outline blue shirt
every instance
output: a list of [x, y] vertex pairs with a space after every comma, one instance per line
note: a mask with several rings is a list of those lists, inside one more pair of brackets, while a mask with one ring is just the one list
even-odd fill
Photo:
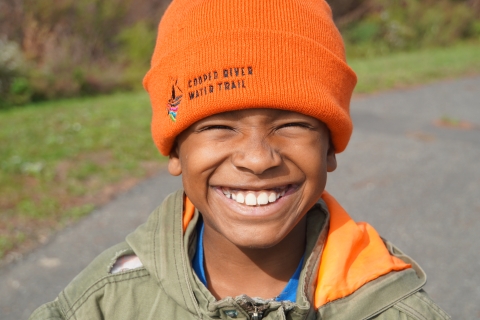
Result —
[[[199, 221], [198, 230], [199, 228], [199, 234], [197, 244], [197, 249], [192, 261], [192, 265], [195, 272], [203, 284], [207, 287], [207, 283], [204, 266], [203, 238], [204, 229], [204, 225], [203, 221]], [[283, 290], [274, 300], [281, 301], [287, 301], [296, 302], [296, 293], [299, 281], [301, 270], [303, 263], [304, 257], [303, 255], [295, 272]]]

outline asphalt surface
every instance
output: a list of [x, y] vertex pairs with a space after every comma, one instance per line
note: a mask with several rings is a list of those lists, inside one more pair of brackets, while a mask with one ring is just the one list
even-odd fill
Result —
[[[368, 221], [383, 235], [420, 263], [428, 275], [427, 292], [455, 319], [480, 319], [480, 190], [480, 76], [471, 78], [437, 83], [421, 87], [354, 98], [350, 109], [355, 127], [353, 136], [347, 151], [337, 156], [338, 168], [328, 178], [327, 188], [356, 220]], [[144, 182], [97, 210], [74, 226], [60, 232], [47, 243], [18, 261], [0, 269], [0, 320], [26, 319], [36, 307], [55, 298], [62, 289], [99, 253], [110, 246], [123, 240], [126, 235], [141, 224], [166, 195], [181, 186], [181, 181], [162, 171], [155, 177]], [[475, 126], [464, 129], [438, 126], [434, 122], [440, 118], [467, 121]]]

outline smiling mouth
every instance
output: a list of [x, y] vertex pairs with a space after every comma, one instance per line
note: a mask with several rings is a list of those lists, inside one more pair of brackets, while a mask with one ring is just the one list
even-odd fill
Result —
[[233, 189], [225, 187], [222, 187], [221, 190], [225, 197], [233, 200], [240, 204], [244, 204], [248, 206], [261, 206], [270, 204], [275, 202], [279, 199], [283, 197], [288, 190], [293, 187], [290, 184], [285, 186], [272, 189], [255, 191], [249, 190], [245, 190]]

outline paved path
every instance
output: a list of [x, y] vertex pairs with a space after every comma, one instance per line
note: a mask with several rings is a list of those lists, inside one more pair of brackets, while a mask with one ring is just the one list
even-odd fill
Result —
[[[421, 264], [429, 276], [427, 291], [455, 319], [480, 319], [480, 251], [477, 247], [480, 243], [480, 129], [463, 130], [438, 127], [433, 124], [435, 120], [444, 117], [467, 120], [480, 126], [480, 77], [438, 83], [418, 88], [395, 91], [364, 97], [356, 97], [351, 105], [355, 128], [348, 150], [338, 156], [338, 169], [330, 175], [327, 188], [346, 208], [355, 219], [368, 221], [385, 237], [392, 241]], [[76, 225], [59, 233], [46, 245], [37, 249], [22, 260], [0, 270], [0, 320], [26, 319], [37, 306], [53, 299], [64, 286], [100, 252], [121, 240], [138, 225], [144, 221], [149, 213], [166, 195], [180, 186], [179, 180], [162, 171], [158, 176], [144, 182], [93, 213]]]

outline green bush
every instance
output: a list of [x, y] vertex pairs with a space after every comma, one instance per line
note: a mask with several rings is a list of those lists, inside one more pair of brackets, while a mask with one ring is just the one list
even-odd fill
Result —
[[350, 56], [359, 57], [367, 57], [387, 53], [431, 47], [452, 45], [459, 40], [478, 37], [479, 33], [479, 16], [469, 5], [467, 1], [441, 0], [372, 0], [373, 5], [371, 10], [361, 19], [343, 26], [342, 30]]
[[140, 21], [130, 27], [126, 27], [116, 36], [122, 50], [121, 51], [120, 61], [124, 63], [127, 66], [124, 73], [124, 77], [127, 83], [133, 84], [134, 88], [139, 88], [143, 77], [148, 70], [151, 57], [154, 48], [156, 37], [156, 28], [155, 26], [144, 21]]
[[26, 70], [24, 58], [19, 46], [15, 43], [0, 39], [0, 109], [9, 106], [22, 104], [28, 102], [30, 99], [30, 85], [25, 75]]
[[[119, 90], [132, 90], [140, 87], [142, 78], [148, 69], [150, 57], [154, 46], [157, 24], [169, 0], [25, 0], [21, 1], [8, 1], [0, 3], [0, 38], [9, 39], [7, 51], [5, 41], [0, 44], [0, 82], [1, 106], [22, 104], [27, 102], [112, 92]], [[17, 57], [24, 57], [23, 61], [18, 61]], [[22, 68], [11, 66], [22, 64]]]

